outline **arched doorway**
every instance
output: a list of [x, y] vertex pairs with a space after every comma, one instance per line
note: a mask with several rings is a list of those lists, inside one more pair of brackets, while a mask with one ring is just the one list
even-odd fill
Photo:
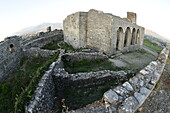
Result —
[[117, 39], [116, 46], [116, 50], [121, 50], [122, 49], [123, 41], [123, 30], [120, 26], [119, 29], [117, 31]]
[[130, 28], [128, 26], [125, 32], [124, 47], [125, 47], [129, 46], [130, 36]]
[[135, 44], [136, 32], [135, 28], [133, 28], [132, 33], [131, 41], [131, 45], [134, 45]]

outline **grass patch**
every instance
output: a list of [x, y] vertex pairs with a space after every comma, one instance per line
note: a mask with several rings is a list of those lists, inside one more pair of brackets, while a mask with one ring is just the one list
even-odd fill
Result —
[[76, 61], [72, 62], [68, 61], [67, 62], [63, 56], [62, 59], [64, 62], [64, 68], [65, 68], [67, 72], [71, 73], [86, 72], [94, 71], [105, 70], [110, 70], [114, 71], [125, 70], [125, 68], [121, 68], [114, 66], [111, 62], [107, 60], [97, 59], [93, 61], [85, 60], [77, 62], [79, 61]]
[[162, 51], [162, 47], [159, 46], [155, 43], [154, 43], [147, 39], [144, 39], [143, 44], [146, 48], [148, 48], [153, 51], [157, 51], [155, 52], [160, 53]]
[[67, 44], [68, 43], [63, 42], [59, 44], [57, 44], [63, 40], [55, 40], [57, 41], [52, 41], [52, 42], [48, 44], [43, 47], [42, 48], [42, 49], [55, 50], [59, 49], [60, 47], [62, 49], [75, 51], [75, 50], [72, 46]]
[[14, 112], [16, 113], [25, 112], [25, 107], [28, 103], [31, 98], [32, 98], [32, 94], [33, 94], [39, 80], [43, 74], [48, 68], [51, 63], [58, 57], [58, 53], [60, 52], [58, 52], [49, 58], [28, 58], [30, 59], [23, 58], [22, 62], [21, 60], [21, 65], [19, 69], [12, 73], [9, 77], [4, 83], [0, 84], [0, 113], [9, 113]]

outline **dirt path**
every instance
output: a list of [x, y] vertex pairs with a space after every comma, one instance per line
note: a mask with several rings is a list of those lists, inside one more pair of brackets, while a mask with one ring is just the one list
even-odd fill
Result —
[[169, 58], [166, 65], [161, 77], [152, 93], [151, 94], [142, 106], [141, 109], [140, 107], [136, 113], [170, 113], [170, 56]]

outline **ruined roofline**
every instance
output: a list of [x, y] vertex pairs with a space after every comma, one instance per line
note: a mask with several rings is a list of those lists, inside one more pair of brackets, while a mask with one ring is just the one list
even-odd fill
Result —
[[[143, 28], [145, 28], [139, 25], [135, 22], [136, 23], [131, 22], [131, 20], [130, 19], [126, 17], [122, 17], [115, 15], [114, 15], [111, 13], [106, 13], [102, 11], [94, 9], [90, 9], [88, 12], [80, 11], [73, 13], [67, 16], [65, 19], [70, 16], [73, 15], [84, 13], [88, 13], [90, 11], [94, 11], [99, 13], [100, 14], [105, 14], [114, 19], [114, 18], [128, 22], [131, 24], [133, 24], [139, 27]], [[130, 14], [134, 14], [136, 17], [137, 14], [133, 12], [129, 12], [128, 10], [127, 15], [128, 17], [128, 12]]]

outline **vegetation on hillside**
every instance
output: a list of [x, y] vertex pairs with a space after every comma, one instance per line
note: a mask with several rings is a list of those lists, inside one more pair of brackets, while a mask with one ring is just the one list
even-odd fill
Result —
[[22, 59], [20, 68], [19, 68], [11, 74], [10, 73], [9, 77], [4, 83], [0, 84], [0, 113], [10, 113], [15, 111], [15, 113], [21, 113], [25, 112], [25, 107], [28, 103], [31, 98], [38, 83], [44, 72], [48, 69], [50, 64], [58, 57], [59, 52], [58, 52], [49, 58], [29, 58], [24, 58]]
[[159, 46], [155, 43], [154, 43], [147, 39], [144, 39], [143, 46], [151, 50], [152, 51], [156, 51], [154, 52], [160, 53], [161, 52], [163, 48]]
[[167, 44], [167, 42], [165, 42], [159, 39], [152, 36], [146, 35], [144, 35], [144, 38], [149, 40], [152, 41], [159, 43], [161, 46], [166, 46]]

